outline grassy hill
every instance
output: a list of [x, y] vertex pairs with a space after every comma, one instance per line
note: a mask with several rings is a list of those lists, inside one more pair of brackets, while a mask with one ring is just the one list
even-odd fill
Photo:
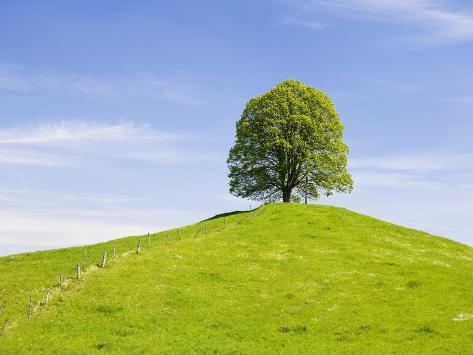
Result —
[[[250, 212], [221, 216], [184, 228], [143, 237], [131, 237], [91, 246], [33, 253], [0, 258], [0, 334], [7, 318], [6, 326], [0, 338], [0, 353], [35, 353], [88, 354], [97, 352], [130, 353], [363, 353], [473, 353], [473, 248], [452, 241], [384, 222], [339, 208], [313, 205], [271, 204]], [[77, 262], [82, 264], [85, 249], [87, 254], [86, 267], [81, 280], [74, 279]], [[97, 267], [105, 250], [109, 253], [105, 268]], [[31, 294], [33, 302], [32, 316], [28, 321], [28, 301]], [[43, 305], [45, 292], [49, 287], [51, 291], [48, 305]], [[70, 278], [58, 285], [59, 273]], [[140, 238], [142, 249], [139, 255], [134, 251]], [[113, 244], [117, 254], [113, 259]]]

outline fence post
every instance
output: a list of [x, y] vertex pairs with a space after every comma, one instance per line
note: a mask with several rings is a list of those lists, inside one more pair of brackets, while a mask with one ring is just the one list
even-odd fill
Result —
[[204, 222], [205, 232], [206, 235], [207, 233], [207, 222]]
[[140, 254], [141, 250], [141, 240], [138, 240], [138, 242], [136, 250], [136, 254]]
[[180, 227], [178, 230], [178, 240], [182, 239], [180, 237]]
[[101, 267], [104, 268], [106, 264], [106, 262], [107, 252], [105, 251], [103, 254]]
[[150, 247], [150, 235], [149, 231], [147, 236], [148, 240], [148, 247]]
[[87, 251], [85, 248], [83, 257], [82, 266], [83, 270], [86, 270], [87, 266]]
[[2, 329], [0, 331], [0, 336], [2, 336], [5, 330], [7, 325], [8, 319], [5, 319], [4, 323], [3, 324]]
[[77, 267], [76, 271], [77, 275], [77, 279], [80, 280], [81, 276], [81, 268], [79, 263], [77, 263]]
[[114, 242], [113, 247], [113, 257], [115, 260], [116, 256], [116, 246]]
[[50, 293], [50, 289], [48, 288], [45, 294], [45, 298], [44, 303], [46, 306], [48, 305]]
[[29, 298], [28, 309], [28, 319], [31, 319], [32, 311], [32, 297], [30, 294]]
[[63, 285], [62, 284], [62, 275], [60, 272], [59, 277], [59, 286]]

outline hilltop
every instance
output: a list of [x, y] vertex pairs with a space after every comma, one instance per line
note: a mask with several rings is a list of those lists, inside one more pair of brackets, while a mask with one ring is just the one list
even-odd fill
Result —
[[[250, 212], [226, 214], [182, 228], [145, 236], [135, 236], [90, 246], [24, 254], [0, 258], [0, 334], [7, 318], [6, 326], [0, 338], [0, 353], [91, 353], [105, 351], [116, 353], [230, 353], [473, 353], [473, 249], [457, 242], [391, 224], [340, 208], [316, 205], [270, 204]], [[77, 262], [83, 266], [81, 280], [75, 280]], [[107, 251], [107, 262], [104, 268], [99, 267], [103, 251]], [[34, 303], [28, 321], [28, 301], [30, 294]], [[44, 299], [47, 288], [51, 290], [47, 306]], [[141, 240], [141, 253], [136, 253], [137, 241]]]

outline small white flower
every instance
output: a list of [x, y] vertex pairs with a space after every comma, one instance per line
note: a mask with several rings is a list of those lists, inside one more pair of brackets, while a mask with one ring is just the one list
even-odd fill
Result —
[[460, 314], [453, 318], [453, 321], [460, 321], [473, 320], [473, 314], [464, 313], [460, 313]]

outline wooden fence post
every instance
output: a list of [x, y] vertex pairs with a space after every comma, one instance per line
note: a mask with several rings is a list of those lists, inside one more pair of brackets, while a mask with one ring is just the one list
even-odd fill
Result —
[[102, 262], [101, 267], [104, 268], [106, 264], [107, 253], [108, 252], [104, 251], [102, 259]]
[[81, 268], [79, 263], [77, 263], [77, 270], [76, 268], [77, 279], [80, 280], [81, 276]]
[[59, 286], [63, 285], [62, 284], [62, 275], [60, 272], [59, 277]]
[[28, 309], [28, 319], [31, 319], [32, 311], [32, 297], [30, 294], [29, 298]]
[[180, 237], [180, 227], [178, 230], [178, 240], [182, 239]]
[[47, 306], [49, 301], [50, 291], [50, 289], [48, 288], [45, 294], [44, 304]]
[[138, 240], [138, 242], [136, 250], [136, 254], [140, 254], [141, 250], [141, 240]]
[[150, 247], [151, 244], [150, 239], [150, 234], [148, 231], [147, 239], [148, 243], [148, 247]]
[[87, 266], [87, 250], [84, 250], [83, 260], [82, 262], [82, 266], [83, 270], [86, 270]]
[[0, 336], [2, 336], [5, 330], [7, 325], [8, 319], [5, 319], [5, 320], [2, 327], [0, 331]]

